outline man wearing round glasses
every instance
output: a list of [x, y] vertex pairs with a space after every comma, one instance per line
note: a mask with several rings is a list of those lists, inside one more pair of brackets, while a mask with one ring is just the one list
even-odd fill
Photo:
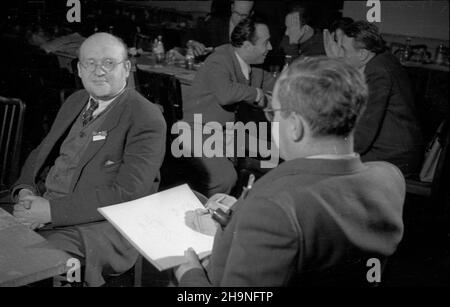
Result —
[[137, 260], [138, 252], [97, 212], [98, 208], [139, 198], [157, 192], [159, 183], [159, 169], [164, 158], [166, 125], [160, 109], [133, 90], [126, 88], [130, 67], [125, 44], [118, 38], [106, 33], [96, 33], [84, 41], [80, 48], [78, 70], [85, 89], [72, 94], [62, 106], [49, 133], [40, 145], [29, 156], [22, 170], [22, 174], [12, 190], [12, 196], [15, 201], [14, 214], [21, 222], [36, 230], [56, 247], [80, 260], [84, 268], [84, 282], [90, 286], [101, 286], [104, 282], [104, 277], [129, 270]]
[[127, 57], [127, 50], [119, 47], [118, 42], [105, 35], [100, 35], [94, 40], [90, 39], [86, 40], [80, 48], [78, 68], [78, 74], [82, 81], [85, 88], [94, 98], [106, 100], [111, 98], [125, 88], [127, 78], [130, 72], [131, 64]]
[[368, 286], [368, 261], [375, 258], [381, 263], [395, 251], [403, 233], [402, 210], [405, 193], [405, 182], [400, 170], [388, 162], [377, 162], [363, 163], [353, 148], [353, 130], [367, 102], [368, 92], [363, 74], [341, 60], [318, 57], [292, 63], [276, 82], [270, 108], [265, 109], [267, 115], [274, 123], [272, 133], [284, 162], [258, 180], [245, 198], [239, 200], [230, 207], [231, 217], [227, 225], [217, 228], [210, 261], [204, 268], [193, 249], [185, 252], [185, 262], [174, 271], [181, 286], [204, 286], [208, 285], [229, 287], [341, 285]]

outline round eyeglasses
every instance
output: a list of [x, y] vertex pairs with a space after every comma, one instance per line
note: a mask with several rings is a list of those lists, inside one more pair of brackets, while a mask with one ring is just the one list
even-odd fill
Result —
[[107, 73], [111, 72], [112, 71], [116, 68], [116, 66], [126, 61], [126, 59], [123, 60], [119, 62], [116, 62], [115, 60], [108, 58], [104, 59], [99, 63], [96, 63], [93, 59], [82, 61], [80, 61], [80, 65], [89, 72], [94, 72], [97, 68], [97, 66], [100, 66], [100, 69]]

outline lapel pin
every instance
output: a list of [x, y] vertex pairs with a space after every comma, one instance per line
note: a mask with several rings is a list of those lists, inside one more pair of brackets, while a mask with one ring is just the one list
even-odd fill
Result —
[[97, 141], [106, 139], [107, 133], [106, 131], [101, 131], [99, 132], [93, 132], [93, 141]]

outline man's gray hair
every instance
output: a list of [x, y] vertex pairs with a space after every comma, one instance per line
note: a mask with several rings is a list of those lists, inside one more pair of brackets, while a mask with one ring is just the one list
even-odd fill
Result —
[[368, 96], [368, 91], [365, 79], [362, 73], [340, 59], [333, 59], [325, 57], [316, 57], [294, 61], [281, 76], [278, 81], [278, 90], [276, 94], [282, 108], [287, 109], [281, 112], [284, 119], [293, 111], [301, 115], [308, 123], [315, 137], [332, 136], [346, 137], [352, 132], [365, 106]]

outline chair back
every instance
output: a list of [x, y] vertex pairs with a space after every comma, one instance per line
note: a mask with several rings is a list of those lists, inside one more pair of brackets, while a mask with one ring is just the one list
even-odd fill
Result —
[[83, 89], [84, 87], [82, 83], [81, 79], [78, 74], [78, 58], [71, 60], [71, 65], [73, 80], [73, 85], [75, 90]]
[[144, 71], [138, 68], [136, 70], [136, 86], [138, 91], [146, 98], [150, 101], [161, 106], [162, 108], [164, 117], [166, 121], [168, 129], [168, 138], [171, 139], [170, 132], [172, 125], [183, 117], [181, 87], [179, 80], [174, 76], [166, 74]]
[[[137, 91], [150, 101], [160, 106], [167, 125], [166, 152], [163, 163], [160, 169], [161, 175], [161, 179], [160, 190], [176, 186], [183, 183], [190, 182], [195, 182], [189, 179], [195, 173], [191, 167], [189, 159], [179, 158], [175, 158], [171, 153], [171, 147], [172, 141], [178, 136], [170, 134], [172, 125], [183, 117], [181, 87], [179, 80], [174, 76], [160, 73], [156, 73], [144, 71], [137, 68], [135, 75], [135, 82]], [[199, 186], [192, 184], [191, 188], [203, 191]]]
[[4, 188], [9, 186], [17, 179], [19, 172], [19, 166], [21, 147], [23, 123], [24, 123], [25, 105], [20, 99], [0, 97], [0, 159], [0, 187]]

